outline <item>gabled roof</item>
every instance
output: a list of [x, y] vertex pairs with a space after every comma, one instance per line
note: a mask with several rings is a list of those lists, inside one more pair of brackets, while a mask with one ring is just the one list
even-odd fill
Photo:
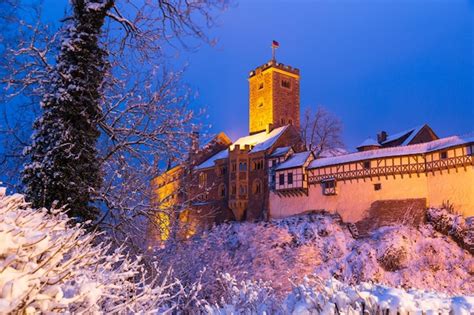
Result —
[[459, 136], [453, 136], [428, 142], [406, 146], [390, 147], [354, 153], [328, 158], [323, 158], [312, 161], [308, 167], [309, 169], [353, 162], [367, 160], [384, 157], [400, 156], [426, 153], [466, 144], [470, 143], [474, 143], [474, 136], [467, 136], [463, 137]]
[[270, 156], [271, 158], [284, 156], [285, 155], [291, 150], [291, 147], [289, 146], [285, 147], [280, 147], [276, 148], [272, 154]]
[[313, 153], [310, 151], [303, 151], [305, 152], [296, 153], [294, 154], [285, 161], [277, 166], [275, 170], [281, 170], [293, 168], [302, 167]]
[[402, 143], [401, 146], [405, 146], [409, 144], [413, 139], [421, 130], [423, 127], [428, 126], [425, 124], [420, 126], [419, 126], [391, 135], [387, 136], [387, 138], [385, 141], [381, 142], [381, 146], [398, 140], [402, 138], [407, 137]]
[[224, 159], [229, 157], [228, 156], [229, 154], [228, 149], [225, 149], [214, 155], [202, 163], [195, 167], [196, 170], [201, 170], [207, 168], [214, 167], [216, 161], [220, 159]]
[[239, 138], [239, 139], [229, 147], [233, 150], [237, 144], [242, 148], [246, 145], [253, 147], [249, 153], [253, 153], [263, 151], [269, 149], [275, 143], [288, 127], [289, 126], [285, 126], [274, 129], [269, 134], [265, 131], [255, 134]]
[[381, 144], [380, 144], [375, 140], [371, 138], [368, 138], [360, 144], [357, 148], [367, 147], [370, 146], [374, 146], [381, 147]]

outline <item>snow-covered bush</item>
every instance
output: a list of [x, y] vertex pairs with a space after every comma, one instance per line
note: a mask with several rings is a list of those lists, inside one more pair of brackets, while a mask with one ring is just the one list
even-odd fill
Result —
[[286, 314], [386, 314], [449, 314], [472, 314], [474, 310], [474, 297], [449, 297], [442, 294], [417, 290], [406, 290], [367, 283], [351, 286], [334, 279], [330, 279], [325, 282], [318, 278], [306, 278], [301, 285], [295, 287], [286, 299], [283, 307]]
[[222, 292], [220, 303], [213, 305], [206, 305], [205, 308], [206, 312], [213, 315], [236, 314], [273, 314], [280, 311], [279, 303], [271, 284], [260, 280], [256, 281], [247, 280], [238, 282], [235, 278], [227, 273], [221, 274], [218, 280], [221, 286]]
[[22, 196], [17, 194], [7, 197], [2, 189], [0, 193], [0, 313], [46, 313], [50, 312], [93, 313], [98, 312], [115, 313], [157, 311], [186, 307], [195, 296], [196, 286], [190, 291], [185, 292], [179, 281], [164, 276], [159, 279], [147, 279], [147, 274], [141, 265], [139, 259], [128, 257], [122, 248], [112, 250], [110, 246], [95, 240], [96, 234], [86, 232], [78, 226], [70, 226], [70, 222], [66, 214], [59, 210], [32, 210]]
[[305, 277], [300, 285], [295, 285], [290, 293], [278, 303], [273, 298], [267, 299], [274, 296], [272, 290], [267, 283], [244, 281], [238, 283], [232, 276], [224, 275], [222, 280], [227, 283], [227, 289], [230, 293], [219, 303], [212, 305], [206, 305], [206, 312], [213, 315], [236, 314], [318, 314], [324, 315], [343, 314], [353, 315], [360, 314], [444, 314], [465, 315], [474, 313], [474, 297], [464, 296], [451, 297], [440, 293], [418, 290], [406, 290], [399, 288], [394, 288], [365, 282], [352, 286], [331, 278], [325, 281], [315, 276]]
[[437, 231], [450, 236], [461, 246], [467, 250], [472, 254], [474, 254], [474, 217], [468, 218], [464, 218], [462, 215], [453, 213], [453, 209], [441, 209], [431, 208], [427, 210], [427, 219], [434, 227]]

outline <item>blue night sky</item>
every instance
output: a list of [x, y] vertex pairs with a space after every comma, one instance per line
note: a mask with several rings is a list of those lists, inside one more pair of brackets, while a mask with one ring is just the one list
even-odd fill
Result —
[[[234, 139], [247, 133], [248, 123], [248, 95], [247, 76], [249, 71], [271, 59], [271, 39], [281, 42], [277, 53], [277, 60], [301, 69], [301, 97], [302, 113], [306, 107], [321, 105], [339, 117], [344, 125], [344, 139], [349, 149], [383, 129], [392, 134], [427, 122], [441, 136], [474, 132], [474, 2], [453, 0], [425, 1], [341, 1], [337, 0], [317, 1], [241, 1], [218, 17], [219, 25], [209, 33], [219, 41], [216, 47], [203, 46], [196, 52], [182, 52], [174, 63], [178, 66], [187, 63], [186, 82], [200, 93], [193, 106], [206, 106], [212, 133], [224, 131]], [[57, 0], [45, 0], [47, 17], [63, 16], [64, 8]]]

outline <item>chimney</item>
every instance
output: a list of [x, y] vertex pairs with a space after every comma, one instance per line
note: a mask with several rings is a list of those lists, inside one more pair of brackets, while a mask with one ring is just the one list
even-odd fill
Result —
[[273, 129], [273, 125], [274, 124], [270, 123], [268, 124], [267, 124], [266, 128], [266, 132], [267, 134], [271, 132]]
[[386, 131], [382, 131], [378, 134], [377, 135], [377, 140], [379, 144], [380, 142], [380, 144], [387, 140], [387, 133]]

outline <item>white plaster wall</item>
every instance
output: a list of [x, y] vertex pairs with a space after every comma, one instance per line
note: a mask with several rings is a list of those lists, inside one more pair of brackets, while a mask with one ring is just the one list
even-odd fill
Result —
[[[322, 194], [322, 188], [320, 184], [309, 186], [308, 196], [294, 197], [281, 197], [271, 191], [270, 196], [270, 216], [273, 218], [280, 218], [312, 210], [319, 210], [323, 209], [328, 211], [340, 213], [344, 221], [349, 222], [355, 222], [363, 218], [366, 212], [374, 201], [379, 200], [421, 198], [426, 198], [428, 194], [427, 189], [427, 177], [424, 173], [420, 175], [414, 175], [394, 176], [375, 178], [357, 179], [337, 182], [337, 195], [326, 196]], [[382, 186], [381, 190], [375, 191], [373, 185], [379, 182]]]
[[465, 216], [474, 216], [474, 166], [467, 166], [466, 168], [462, 167], [454, 168], [447, 170], [437, 171], [433, 173], [428, 173], [428, 202], [430, 206], [437, 207], [441, 206], [443, 202], [447, 201], [454, 206], [454, 209]]

